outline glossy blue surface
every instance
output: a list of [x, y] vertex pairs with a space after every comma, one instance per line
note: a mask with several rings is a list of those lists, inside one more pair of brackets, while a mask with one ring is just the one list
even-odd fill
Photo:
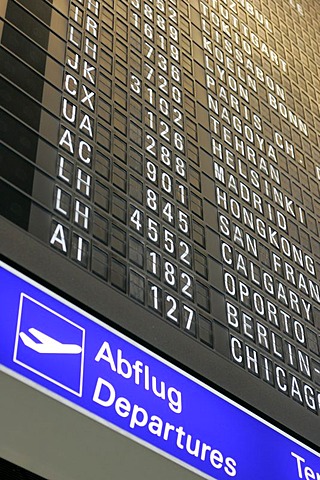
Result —
[[299, 478], [320, 480], [320, 456], [264, 422], [150, 352], [101, 323], [32, 281], [1, 264], [0, 273], [0, 364], [14, 375], [22, 376], [35, 388], [46, 389], [45, 393], [57, 395], [61, 401], [67, 400], [77, 408], [106, 422], [123, 433], [133, 435], [136, 439], [209, 477], [220, 479], [294, 480]]

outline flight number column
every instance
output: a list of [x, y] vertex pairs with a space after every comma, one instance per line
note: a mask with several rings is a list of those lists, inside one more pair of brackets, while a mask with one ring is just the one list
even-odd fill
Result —
[[[130, 79], [130, 91], [131, 115], [130, 136], [131, 142], [143, 150], [141, 173], [144, 178], [141, 195], [136, 197], [137, 201], [130, 201], [129, 219], [131, 242], [135, 242], [136, 248], [143, 251], [144, 262], [136, 262], [147, 272], [147, 305], [153, 311], [197, 338], [200, 331], [199, 320], [207, 325], [207, 331], [210, 332], [210, 322], [200, 315], [202, 307], [205, 313], [209, 296], [205, 285], [196, 279], [194, 269], [194, 236], [190, 202], [190, 163], [188, 159], [184, 89], [184, 75], [181, 46], [181, 30], [179, 26], [182, 16], [177, 0], [158, 1], [153, 4], [132, 0], [130, 6], [130, 19], [133, 42], [131, 49], [132, 59], [137, 54], [142, 56], [141, 65], [131, 60]], [[137, 103], [140, 109], [140, 121], [134, 120]], [[137, 270], [135, 281], [143, 285], [141, 274]], [[207, 332], [206, 341], [211, 344], [211, 334]]]

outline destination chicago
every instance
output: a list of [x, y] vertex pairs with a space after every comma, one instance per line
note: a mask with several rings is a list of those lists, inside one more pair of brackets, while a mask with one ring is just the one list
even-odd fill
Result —
[[233, 361], [244, 368], [253, 375], [258, 376], [267, 383], [271, 385], [279, 391], [302, 405], [306, 407], [314, 413], [319, 413], [320, 409], [320, 393], [307, 382], [303, 380], [296, 375], [288, 371], [288, 369], [274, 362], [235, 336], [231, 336], [230, 341], [230, 348]]

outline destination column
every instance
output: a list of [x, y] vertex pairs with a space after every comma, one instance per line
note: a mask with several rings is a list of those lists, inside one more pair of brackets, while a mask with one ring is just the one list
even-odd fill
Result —
[[[225, 357], [314, 413], [319, 412], [319, 352], [317, 346], [317, 315], [320, 296], [317, 280], [317, 262], [311, 249], [304, 241], [300, 245], [297, 235], [302, 236], [311, 220], [310, 210], [294, 194], [294, 188], [288, 176], [289, 166], [298, 163], [303, 168], [302, 150], [296, 147], [293, 142], [300, 144], [299, 137], [309, 138], [309, 125], [295, 113], [293, 102], [288, 108], [284, 103], [289, 96], [282, 84], [291, 67], [284, 58], [284, 53], [278, 54], [262, 36], [262, 29], [266, 30], [270, 38], [275, 36], [271, 20], [246, 1], [244, 8], [232, 2], [228, 5], [200, 1], [201, 22], [207, 104], [210, 120], [215, 202], [218, 207], [218, 217], [207, 220], [214, 225], [218, 224], [226, 301], [226, 325], [229, 330], [230, 347]], [[281, 117], [286, 118], [292, 125], [289, 130]]]

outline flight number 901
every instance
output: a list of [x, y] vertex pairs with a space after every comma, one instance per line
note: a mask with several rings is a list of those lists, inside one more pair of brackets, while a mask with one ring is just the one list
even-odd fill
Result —
[[[162, 192], [166, 194], [175, 199], [186, 207], [188, 207], [189, 190], [187, 186], [174, 179], [173, 176], [168, 173], [160, 168], [154, 163], [148, 160], [147, 159], [146, 164], [145, 178], [161, 189]], [[175, 159], [175, 167], [174, 171], [179, 175], [186, 179], [185, 162], [181, 158], [177, 157]], [[150, 192], [148, 196], [153, 196]]]

